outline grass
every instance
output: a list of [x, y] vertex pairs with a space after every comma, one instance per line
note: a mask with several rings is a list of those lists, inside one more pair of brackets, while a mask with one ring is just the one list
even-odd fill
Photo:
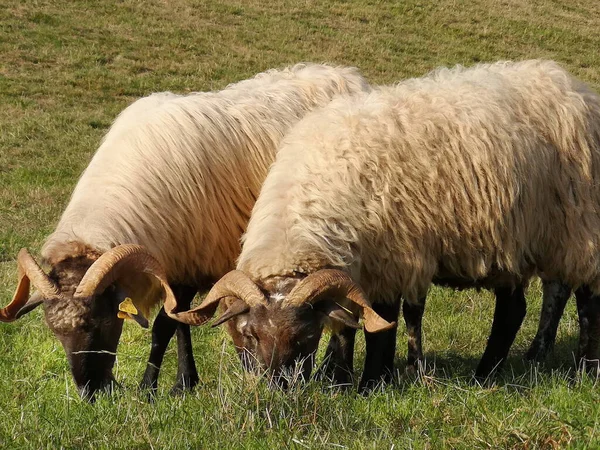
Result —
[[[458, 0], [386, 2], [376, 1], [182, 1], [0, 1], [0, 280], [0, 304], [9, 302], [16, 283], [15, 255], [23, 245], [36, 251], [57, 221], [78, 178], [116, 114], [134, 99], [157, 91], [185, 92], [216, 89], [265, 69], [301, 61], [324, 61], [358, 66], [373, 83], [387, 83], [424, 73], [440, 65], [466, 64], [502, 59], [553, 58], [596, 88], [600, 87], [600, 3], [580, 0]], [[0, 448], [297, 448], [598, 448], [600, 444], [600, 390], [595, 379], [574, 376], [572, 356], [578, 330], [574, 307], [570, 304], [561, 324], [556, 351], [545, 366], [536, 367], [520, 360], [535, 332], [540, 305], [540, 286], [535, 283], [528, 292], [529, 311], [503, 376], [491, 387], [474, 386], [470, 381], [490, 327], [493, 303], [489, 292], [432, 290], [425, 319], [427, 374], [416, 381], [401, 376], [399, 382], [366, 398], [312, 382], [286, 393], [270, 390], [260, 381], [242, 373], [223, 330], [198, 328], [192, 333], [201, 383], [196, 391], [179, 399], [167, 395], [175, 376], [175, 349], [168, 351], [156, 402], [150, 403], [134, 389], [144, 369], [150, 337], [147, 332], [127, 324], [120, 346], [116, 373], [124, 389], [89, 406], [77, 397], [62, 349], [43, 322], [40, 310], [14, 324], [0, 324]], [[397, 367], [402, 374], [406, 340], [401, 326]], [[362, 340], [357, 348], [358, 368], [365, 353]]]

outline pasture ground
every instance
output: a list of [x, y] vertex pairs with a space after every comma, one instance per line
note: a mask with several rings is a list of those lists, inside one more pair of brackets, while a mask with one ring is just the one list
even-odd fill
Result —
[[[99, 2], [88, 0], [0, 0], [0, 304], [9, 303], [16, 283], [15, 255], [23, 245], [37, 253], [45, 236], [53, 229], [78, 177], [118, 112], [137, 98], [158, 91], [184, 92], [217, 89], [266, 69], [302, 61], [328, 62], [358, 66], [372, 83], [387, 83], [425, 73], [438, 66], [507, 59], [552, 58], [583, 79], [600, 89], [600, 2], [585, 0], [406, 0], [402, 2], [363, 1], [185, 0]], [[313, 382], [286, 393], [270, 390], [261, 382], [242, 373], [223, 330], [206, 328], [192, 330], [201, 382], [193, 393], [174, 399], [167, 394], [175, 375], [175, 350], [171, 347], [166, 357], [157, 399], [151, 404], [135, 389], [144, 368], [149, 346], [149, 333], [126, 323], [115, 372], [124, 389], [89, 406], [77, 397], [62, 348], [44, 325], [40, 310], [13, 324], [0, 324], [0, 448], [454, 448], [600, 448], [600, 387], [596, 379], [576, 377], [572, 369], [578, 326], [572, 301], [561, 323], [556, 350], [546, 365], [534, 366], [521, 359], [534, 334], [540, 307], [540, 285], [534, 282], [528, 293], [528, 315], [515, 343], [504, 375], [491, 387], [474, 386], [469, 380], [482, 353], [491, 323], [493, 303], [490, 293], [432, 289], [424, 324], [428, 371], [415, 382], [401, 375], [398, 383], [366, 398]], [[397, 367], [402, 375], [406, 341], [401, 323]], [[357, 350], [357, 369], [362, 363], [364, 348], [361, 340]]]

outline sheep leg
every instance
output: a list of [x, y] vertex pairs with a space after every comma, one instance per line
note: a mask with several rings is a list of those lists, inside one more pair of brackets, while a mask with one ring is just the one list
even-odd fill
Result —
[[[158, 388], [158, 378], [163, 359], [168, 345], [175, 332], [184, 327], [188, 328], [187, 336], [183, 330], [178, 335], [178, 383], [185, 375], [187, 378], [187, 383], [186, 388], [190, 389], [197, 383], [198, 379], [194, 361], [191, 352], [191, 337], [189, 333], [189, 326], [180, 323], [168, 317], [163, 307], [161, 309], [153, 323], [151, 350], [146, 369], [139, 388], [153, 392]], [[175, 285], [172, 288], [178, 303], [182, 308], [187, 309], [191, 304], [192, 299], [197, 291], [195, 287]]]
[[164, 355], [166, 351], [169, 342], [175, 333], [177, 325], [178, 324], [167, 316], [163, 308], [161, 308], [153, 323], [152, 332], [152, 339], [151, 350], [144, 375], [140, 384], [140, 388], [144, 390], [156, 391], [158, 384], [158, 378]]
[[[374, 388], [378, 384], [382, 382], [390, 382], [393, 376], [393, 367], [395, 352], [397, 326], [390, 330], [377, 333], [370, 333], [365, 331], [366, 353], [363, 374], [359, 384], [359, 392], [366, 393]], [[380, 303], [374, 303], [373, 308], [381, 317], [390, 322], [397, 321], [400, 309], [400, 300], [392, 304]]]
[[320, 368], [317, 378], [324, 379], [331, 379], [336, 386], [345, 386], [352, 383], [353, 367], [353, 359], [356, 330], [349, 327], [345, 327], [338, 333], [332, 334], [325, 354], [325, 362], [322, 368]]
[[528, 360], [542, 361], [554, 346], [559, 322], [571, 293], [571, 289], [569, 286], [559, 282], [543, 282], [543, 303], [537, 333], [526, 354]]
[[423, 362], [422, 339], [422, 320], [424, 312], [426, 297], [424, 297], [414, 304], [406, 300], [403, 303], [403, 315], [406, 325], [408, 338], [407, 369], [417, 371]]
[[587, 286], [583, 286], [575, 291], [580, 327], [580, 334], [578, 352], [578, 359], [580, 368], [586, 367], [591, 372], [597, 372], [600, 368], [600, 354], [598, 350], [600, 342], [600, 296], [594, 296], [591, 291]]
[[485, 380], [493, 373], [500, 369], [508, 354], [510, 348], [513, 342], [525, 316], [526, 310], [526, 303], [523, 286], [517, 286], [514, 290], [510, 287], [500, 287], [495, 289], [496, 303], [492, 328], [484, 354], [477, 368], [475, 377], [480, 380]]
[[[192, 390], [199, 382], [199, 378], [194, 360], [190, 326], [182, 323], [178, 323], [176, 332], [177, 340], [178, 368], [176, 382], [170, 391], [171, 395], [176, 395], [186, 391]], [[189, 303], [184, 306], [187, 310], [191, 304], [191, 299]], [[191, 296], [193, 300], [195, 292]]]

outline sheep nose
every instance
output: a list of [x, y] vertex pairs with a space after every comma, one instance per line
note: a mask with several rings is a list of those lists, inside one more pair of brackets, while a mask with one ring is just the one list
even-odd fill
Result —
[[111, 375], [100, 378], [93, 378], [82, 384], [77, 385], [81, 397], [91, 403], [95, 402], [97, 394], [102, 393], [100, 392], [112, 393], [120, 387], [119, 383], [114, 378], [111, 373]]

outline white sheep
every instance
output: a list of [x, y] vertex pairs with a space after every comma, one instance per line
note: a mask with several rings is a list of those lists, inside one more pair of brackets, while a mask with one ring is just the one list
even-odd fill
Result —
[[[227, 321], [235, 344], [276, 373], [314, 352], [325, 323], [346, 324], [332, 340], [327, 353], [341, 369], [335, 378], [345, 380], [344, 373], [351, 372], [355, 321], [340, 304], [351, 297], [345, 308], [358, 304], [365, 314], [367, 353], [361, 387], [366, 388], [393, 367], [395, 329], [377, 335], [370, 332], [388, 330], [398, 314], [401, 296], [405, 298], [404, 313], [409, 333], [409, 360], [421, 357], [420, 326], [425, 297], [432, 282], [459, 287], [477, 286], [495, 289], [497, 300], [492, 332], [476, 374], [484, 378], [504, 360], [525, 315], [524, 285], [537, 270], [549, 281], [561, 280], [574, 287], [587, 283], [593, 293], [600, 294], [600, 97], [553, 62], [535, 60], [515, 63], [505, 62], [438, 70], [429, 75], [336, 101], [302, 119], [285, 138], [254, 207], [236, 270], [215, 285], [201, 306], [179, 313], [172, 302], [164, 304], [167, 313], [181, 321], [197, 324], [206, 320], [218, 300], [225, 297], [230, 307], [216, 323]], [[581, 356], [597, 358], [597, 339], [590, 339]], [[600, 337], [600, 315], [594, 314], [589, 330]], [[381, 317], [375, 316], [365, 303], [362, 288]], [[311, 366], [309, 357], [303, 367], [307, 375]]]
[[[167, 93], [153, 95], [134, 103], [119, 116], [81, 177], [55, 231], [47, 238], [41, 253], [52, 272], [47, 276], [24, 249], [19, 256], [20, 283], [12, 303], [0, 312], [0, 321], [11, 321], [44, 302], [47, 322], [65, 348], [77, 386], [92, 398], [96, 390], [109, 386], [123, 320], [117, 319], [117, 309], [122, 302], [120, 317], [132, 317], [142, 323], [150, 307], [158, 303], [171, 284], [180, 304], [189, 306], [195, 293], [232, 269], [240, 250], [240, 237], [244, 231], [256, 198], [281, 139], [290, 127], [311, 110], [326, 105], [335, 95], [366, 91], [369, 87], [356, 69], [315, 64], [300, 64], [281, 70], [271, 70], [217, 92], [199, 93], [183, 96]], [[155, 389], [164, 351], [178, 324], [162, 313], [155, 321], [151, 354], [142, 385]], [[188, 326], [177, 326], [179, 346], [178, 389], [192, 387], [198, 380], [192, 353]], [[27, 303], [30, 280], [39, 292]]]

